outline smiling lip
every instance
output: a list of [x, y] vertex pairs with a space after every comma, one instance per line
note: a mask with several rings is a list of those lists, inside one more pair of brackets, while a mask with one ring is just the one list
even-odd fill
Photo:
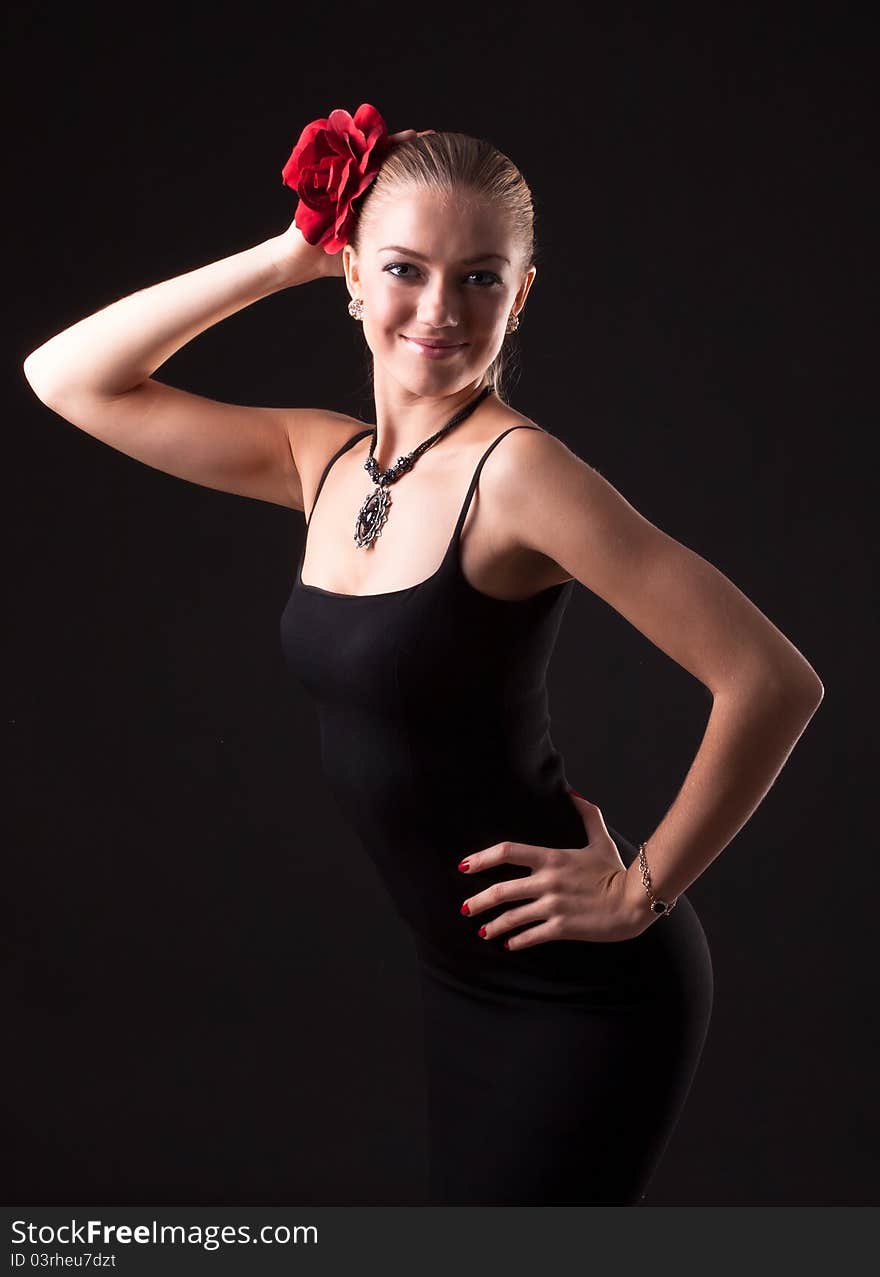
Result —
[[451, 348], [465, 343], [444, 342], [431, 339], [424, 339], [414, 338], [407, 336], [407, 339], [416, 343], [436, 348]]
[[444, 343], [431, 340], [416, 339], [403, 334], [404, 339], [422, 354], [431, 357], [440, 357], [444, 354], [463, 348], [467, 343]]

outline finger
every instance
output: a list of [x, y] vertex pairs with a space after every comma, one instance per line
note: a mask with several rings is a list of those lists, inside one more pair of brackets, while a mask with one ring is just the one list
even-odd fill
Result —
[[569, 790], [569, 795], [575, 806], [581, 815], [587, 832], [589, 841], [594, 843], [603, 837], [611, 838], [600, 808], [573, 790]]
[[552, 941], [562, 938], [555, 922], [549, 920], [538, 924], [504, 940], [503, 946], [510, 950], [517, 950]]
[[482, 891], [464, 900], [459, 911], [467, 916], [474, 916], [488, 909], [502, 905], [514, 900], [525, 899], [533, 900], [544, 892], [546, 888], [539, 877], [534, 874], [493, 884]]
[[434, 129], [418, 131], [414, 129], [410, 128], [389, 135], [389, 140], [393, 142], [401, 142], [417, 136], [422, 136], [435, 133]]
[[492, 939], [499, 938], [516, 927], [546, 919], [546, 910], [539, 900], [517, 908], [509, 910], [481, 926], [478, 930], [480, 937], [486, 939]]
[[475, 873], [505, 863], [521, 865], [537, 868], [545, 864], [553, 853], [559, 850], [505, 840], [468, 856], [459, 863], [458, 868], [462, 873]]

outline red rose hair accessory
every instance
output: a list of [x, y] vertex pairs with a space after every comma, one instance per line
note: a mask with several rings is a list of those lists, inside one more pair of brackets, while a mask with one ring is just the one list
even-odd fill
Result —
[[344, 109], [334, 109], [328, 117], [315, 120], [304, 128], [282, 172], [282, 182], [295, 190], [300, 199], [293, 220], [308, 243], [314, 246], [321, 245], [327, 254], [338, 253], [346, 243], [356, 216], [352, 204], [366, 189], [375, 177], [392, 144], [383, 118], [373, 106], [365, 103], [359, 106], [353, 117]]

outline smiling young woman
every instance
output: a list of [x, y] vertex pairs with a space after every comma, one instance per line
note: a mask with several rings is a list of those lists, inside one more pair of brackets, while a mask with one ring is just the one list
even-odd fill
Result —
[[[504, 353], [536, 279], [531, 194], [518, 168], [489, 143], [460, 133], [388, 134], [373, 107], [309, 124], [284, 171], [301, 198], [293, 224], [278, 237], [117, 301], [53, 337], [27, 359], [24, 370], [38, 396], [65, 418], [146, 464], [207, 486], [287, 506], [306, 514], [302, 553], [281, 622], [281, 643], [291, 671], [320, 705], [322, 759], [333, 792], [411, 931], [423, 993], [431, 1203], [469, 1205], [632, 1205], [640, 1203], [686, 1101], [708, 1030], [713, 997], [712, 963], [701, 923], [684, 893], [735, 836], [766, 794], [823, 696], [820, 678], [788, 639], [715, 567], [653, 525], [557, 437], [507, 404], [503, 394]], [[700, 748], [662, 823], [638, 848], [570, 786], [550, 728], [546, 673], [568, 600], [576, 584], [597, 594], [712, 692], [712, 709]], [[376, 404], [372, 426], [326, 409], [245, 407], [204, 399], [154, 380], [154, 370], [197, 333], [268, 294], [330, 276], [342, 278], [370, 355]]]

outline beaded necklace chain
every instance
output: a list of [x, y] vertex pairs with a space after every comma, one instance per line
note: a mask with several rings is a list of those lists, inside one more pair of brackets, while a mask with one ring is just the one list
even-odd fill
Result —
[[388, 486], [412, 469], [419, 457], [454, 427], [467, 418], [494, 389], [494, 384], [486, 385], [472, 402], [453, 416], [445, 425], [429, 438], [421, 443], [411, 452], [402, 456], [387, 469], [382, 470], [373, 457], [379, 430], [374, 431], [370, 446], [369, 454], [364, 466], [376, 486], [365, 499], [359, 511], [355, 527], [354, 540], [360, 548], [367, 548], [374, 544], [387, 520], [391, 502]]

